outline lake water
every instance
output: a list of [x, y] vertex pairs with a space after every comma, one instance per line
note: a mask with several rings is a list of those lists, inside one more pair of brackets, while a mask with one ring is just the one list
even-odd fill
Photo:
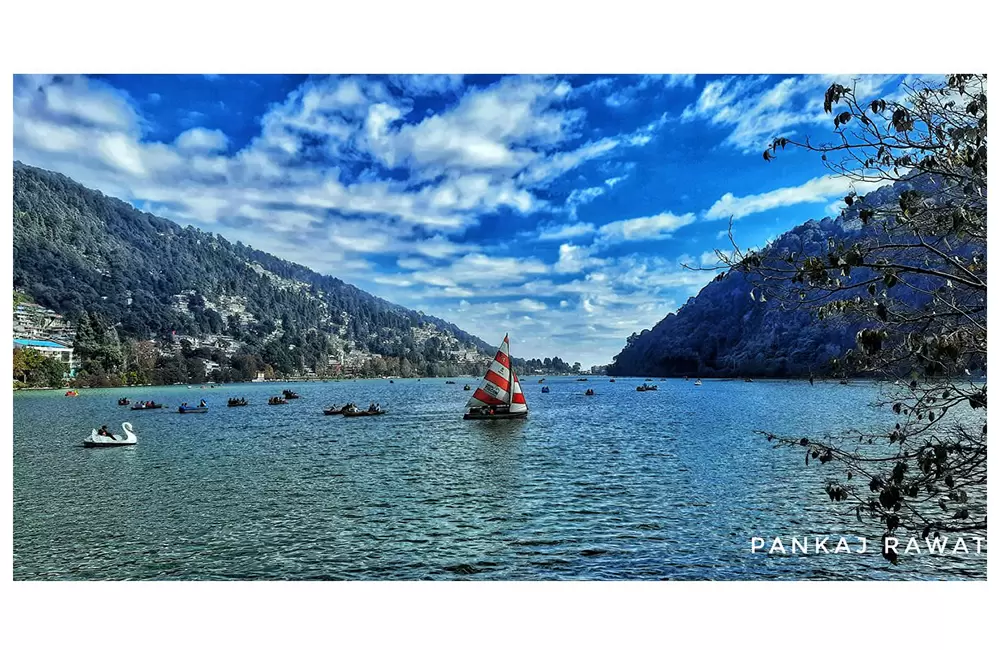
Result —
[[[811, 437], [848, 426], [894, 422], [888, 410], [869, 407], [880, 391], [875, 385], [794, 382], [658, 381], [658, 392], [636, 393], [640, 380], [549, 378], [550, 393], [542, 395], [536, 378], [521, 378], [531, 413], [526, 421], [463, 422], [464, 383], [477, 387], [479, 379], [365, 380], [336, 382], [84, 390], [78, 398], [63, 398], [62, 391], [22, 392], [14, 395], [14, 579], [488, 579], [497, 580], [610, 579], [752, 580], [757, 579], [986, 579], [986, 554], [905, 556], [899, 566], [888, 565], [878, 553], [782, 556], [750, 553], [750, 538], [822, 534], [880, 537], [854, 520], [853, 508], [834, 506], [822, 490], [828, 468], [805, 467], [800, 452], [773, 449], [754, 429]], [[92, 428], [105, 424], [116, 433], [123, 421], [132, 421], [139, 443], [131, 448], [87, 449], [80, 444]], [[363, 405], [377, 400], [389, 413], [375, 418], [323, 417], [322, 406], [350, 401]], [[120, 396], [166, 402], [172, 410], [134, 412], [115, 403]], [[266, 399], [284, 388], [296, 390], [303, 398], [282, 406], [267, 406]], [[177, 414], [176, 405], [206, 398], [211, 408], [208, 414]], [[250, 407], [226, 408], [228, 396], [247, 396]]]

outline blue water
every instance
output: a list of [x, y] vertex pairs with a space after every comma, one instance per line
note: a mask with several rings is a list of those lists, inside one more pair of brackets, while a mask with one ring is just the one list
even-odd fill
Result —
[[[815, 534], [879, 536], [855, 521], [852, 508], [834, 506], [821, 488], [831, 466], [805, 468], [800, 452], [773, 449], [754, 429], [814, 437], [823, 432], [893, 422], [890, 412], [870, 406], [880, 392], [877, 386], [775, 381], [706, 381], [700, 388], [681, 380], [658, 381], [659, 392], [636, 393], [639, 380], [549, 378], [550, 393], [542, 395], [536, 377], [522, 379], [531, 412], [524, 422], [466, 422], [460, 418], [469, 395], [461, 386], [478, 380], [368, 380], [282, 385], [271, 384], [84, 390], [77, 399], [53, 391], [21, 392], [14, 396], [14, 578], [19, 579], [490, 579], [494, 580], [615, 579], [753, 580], [758, 579], [986, 579], [986, 554], [906, 556], [898, 567], [886, 563], [879, 554], [770, 556], [750, 553], [750, 538]], [[101, 423], [118, 432], [122, 421], [132, 421], [139, 443], [133, 448], [86, 449], [80, 440]], [[323, 405], [379, 401], [389, 412], [373, 419], [321, 415]], [[115, 404], [121, 396], [166, 402], [173, 410], [134, 412]], [[303, 397], [284, 406], [267, 406], [266, 397], [288, 387]], [[177, 404], [208, 399], [209, 414], [177, 414]], [[247, 396], [250, 407], [226, 408], [228, 396]], [[597, 389], [594, 398], [582, 395], [587, 386]]]

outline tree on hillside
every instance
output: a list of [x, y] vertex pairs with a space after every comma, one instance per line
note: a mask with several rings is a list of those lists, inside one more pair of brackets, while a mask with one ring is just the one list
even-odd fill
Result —
[[[788, 146], [818, 153], [832, 173], [857, 181], [892, 181], [899, 190], [897, 201], [876, 204], [853, 192], [844, 198], [846, 209], [862, 223], [862, 235], [849, 244], [831, 239], [825, 254], [807, 256], [788, 249], [739, 250], [720, 255], [721, 265], [750, 279], [754, 301], [778, 301], [785, 310], [810, 310], [820, 318], [849, 320], [865, 324], [856, 337], [856, 348], [837, 361], [844, 375], [859, 372], [875, 373], [894, 382], [883, 407], [891, 409], [897, 420], [890, 430], [850, 430], [818, 439], [761, 432], [780, 446], [804, 447], [806, 462], [829, 463], [837, 470], [825, 488], [829, 498], [862, 521], [876, 522], [884, 536], [916, 535], [926, 538], [971, 531], [986, 536], [986, 329], [987, 268], [986, 259], [987, 109], [986, 75], [951, 75], [943, 83], [906, 85], [902, 98], [865, 100], [851, 87], [833, 83], [824, 96], [824, 110], [833, 116], [834, 142], [822, 144], [778, 137], [764, 153], [765, 162], [777, 160]], [[883, 554], [895, 564], [899, 555], [891, 549]]]

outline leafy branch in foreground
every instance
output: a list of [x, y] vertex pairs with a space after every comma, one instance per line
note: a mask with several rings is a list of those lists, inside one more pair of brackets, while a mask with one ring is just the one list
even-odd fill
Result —
[[[820, 153], [827, 168], [861, 187], [866, 183], [893, 183], [893, 201], [875, 200], [852, 191], [845, 198], [845, 217], [856, 217], [861, 235], [847, 243], [831, 238], [823, 255], [773, 245], [760, 250], [740, 250], [730, 233], [733, 253], [718, 253], [722, 268], [745, 274], [753, 287], [752, 299], [777, 301], [784, 310], [812, 310], [819, 318], [840, 319], [860, 326], [856, 348], [836, 361], [843, 374], [871, 373], [893, 382], [883, 406], [892, 409], [896, 425], [884, 431], [849, 430], [819, 439], [760, 432], [779, 446], [804, 447], [807, 463], [839, 463], [844, 472], [825, 487], [832, 502], [849, 504], [859, 521], [877, 522], [885, 535], [897, 535], [901, 530], [924, 537], [970, 531], [986, 534], [986, 335], [987, 263], [986, 259], [987, 135], [986, 75], [950, 75], [944, 83], [907, 85], [901, 98], [864, 100], [850, 87], [834, 83], [825, 93], [823, 108], [834, 116], [835, 141], [827, 145], [778, 137], [763, 154], [769, 163], [789, 146]], [[894, 564], [899, 559], [891, 550], [885, 557]]]

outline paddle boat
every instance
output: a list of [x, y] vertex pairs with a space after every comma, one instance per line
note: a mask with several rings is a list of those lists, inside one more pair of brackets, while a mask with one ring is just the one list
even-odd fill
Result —
[[79, 395], [78, 391], [74, 390], [68, 390], [64, 395], [64, 396], [69, 397], [78, 397]]
[[694, 386], [700, 386], [702, 385], [702, 381], [701, 379], [697, 379], [694, 384]]
[[616, 383], [616, 380], [613, 378], [612, 377], [609, 381], [609, 383]]
[[127, 398], [123, 397], [118, 400], [118, 405], [121, 406], [126, 406], [130, 404], [130, 400]]
[[457, 382], [449, 380], [444, 383], [448, 384], [454, 384]]
[[296, 393], [287, 389], [282, 391], [282, 396], [287, 400], [294, 399], [298, 399], [301, 397]]
[[228, 407], [239, 407], [248, 405], [248, 401], [244, 398], [229, 398], [227, 404]]
[[105, 447], [128, 446], [137, 444], [137, 439], [133, 432], [133, 428], [130, 422], [126, 422], [122, 424], [122, 434], [111, 434], [115, 437], [100, 435], [96, 429], [92, 429], [91, 434], [84, 439], [83, 443], [85, 447]]
[[203, 399], [199, 405], [200, 406], [189, 406], [185, 403], [178, 407], [178, 413], [207, 413], [209, 409], [207, 405]]
[[658, 389], [657, 385], [652, 385], [644, 383], [644, 384], [635, 388], [638, 392], [653, 391], [659, 390]]
[[550, 390], [549, 386], [543, 386], [541, 390], [542, 393], [549, 393], [550, 391]]
[[463, 389], [464, 391], [468, 391], [471, 390], [471, 386], [467, 384], [466, 384]]
[[586, 396], [593, 396], [596, 394], [594, 390], [592, 389], [588, 389], [585, 393]]
[[160, 409], [164, 408], [165, 404], [158, 404], [150, 401], [148, 402], [141, 402], [137, 403], [131, 407], [132, 411]]
[[287, 398], [274, 396], [268, 399], [268, 405], [283, 405], [288, 403]]

